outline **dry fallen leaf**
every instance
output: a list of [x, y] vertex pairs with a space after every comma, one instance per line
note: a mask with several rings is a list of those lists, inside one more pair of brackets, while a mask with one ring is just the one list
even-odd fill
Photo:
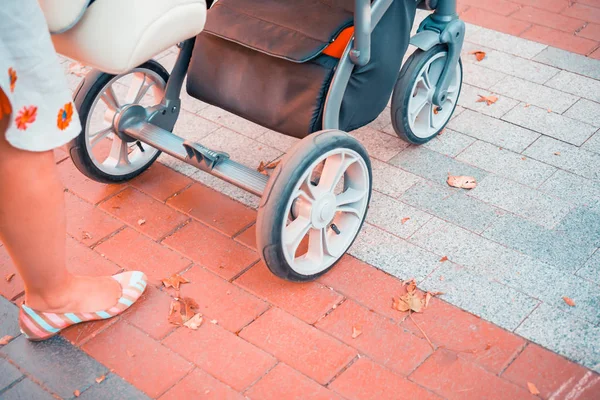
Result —
[[555, 152], [554, 155], [559, 156], [560, 154], [560, 152]]
[[410, 217], [404, 217], [406, 218], [402, 218], [401, 223], [401, 224], [405, 224], [409, 219], [410, 221]]
[[189, 281], [185, 278], [177, 274], [173, 274], [171, 277], [163, 279], [162, 280], [163, 285], [168, 288], [168, 287], [172, 287], [176, 289], [177, 290], [179, 290], [180, 284], [189, 283]]
[[422, 312], [423, 304], [424, 303], [423, 299], [418, 298], [417, 294], [409, 293], [407, 295], [407, 302], [410, 307], [411, 310], [415, 312]]
[[479, 98], [476, 102], [486, 102], [486, 103], [488, 106], [495, 103], [498, 99], [498, 97], [494, 96], [485, 96], [479, 95], [478, 94]]
[[410, 280], [405, 282], [404, 282], [407, 286], [407, 292], [409, 293], [413, 293], [416, 289], [416, 281], [413, 279]]
[[126, 354], [130, 357], [132, 358], [135, 357], [135, 354], [132, 352], [128, 350], [126, 350]]
[[209, 321], [213, 324], [218, 324], [218, 321], [213, 319], [214, 320]]
[[6, 282], [11, 282], [12, 278], [13, 279], [15, 275], [15, 273], [12, 273], [8, 274], [5, 278]]
[[0, 346], [3, 346], [8, 344], [13, 338], [13, 337], [9, 335], [3, 336], [5, 337], [0, 338]]
[[532, 383], [531, 382], [527, 382], [527, 385], [529, 390], [532, 395], [539, 395], [540, 393], [536, 386]]
[[266, 169], [274, 169], [278, 166], [281, 161], [282, 160], [276, 160], [270, 163], [265, 166]]
[[562, 298], [566, 304], [572, 307], [576, 306], [575, 305], [575, 302], [570, 298], [565, 296], [565, 297]]
[[526, 108], [530, 107], [530, 104], [527, 104], [523, 107]]
[[168, 320], [169, 323], [180, 326], [183, 324], [183, 318], [181, 312], [181, 304], [178, 300], [174, 300], [171, 302]]
[[197, 310], [199, 306], [198, 305], [194, 300], [188, 297], [185, 297], [180, 299], [181, 303], [183, 303], [184, 307], [184, 311], [182, 314], [182, 319], [184, 323], [191, 319], [196, 314], [194, 310]]
[[477, 185], [476, 181], [474, 177], [466, 176], [455, 176], [449, 175], [447, 181], [448, 185], [454, 187], [468, 189], [474, 189]]
[[80, 396], [80, 392], [79, 390], [75, 390], [73, 393], [75, 397], [79, 397]]
[[524, 157], [521, 157], [522, 160], [526, 160], [528, 158]]
[[476, 56], [477, 61], [481, 61], [485, 58], [486, 54], [484, 51], [476, 50], [477, 51], [472, 51], [469, 53]]
[[444, 256], [438, 261], [443, 262], [448, 261], [448, 257], [446, 256]]
[[439, 279], [440, 281], [444, 281], [445, 277], [444, 279], [444, 276], [440, 276]]
[[105, 377], [107, 376], [103, 375], [99, 377], [94, 380], [99, 384], [105, 380], [107, 378]]
[[395, 298], [395, 297], [391, 300], [393, 300], [392, 308], [399, 311], [404, 312], [408, 311], [410, 308], [407, 302], [404, 301], [399, 298]]
[[491, 343], [487, 343], [485, 349], [486, 351], [490, 349], [492, 346], [492, 344]]
[[137, 222], [140, 226], [146, 223], [146, 220], [144, 219], [139, 219]]
[[197, 330], [201, 325], [203, 321], [202, 315], [200, 314], [196, 314], [186, 322], [185, 321], [184, 326], [193, 330]]
[[352, 331], [352, 338], [354, 339], [361, 335], [362, 333], [362, 327], [360, 326], [353, 326]]
[[83, 231], [82, 233], [82, 237], [84, 240], [87, 239], [92, 239], [92, 235], [88, 232], [87, 231]]
[[424, 307], [427, 308], [430, 300], [433, 296], [432, 295], [430, 292], [427, 292], [426, 294]]
[[550, 109], [548, 109], [547, 112], [550, 113], [553, 111]]

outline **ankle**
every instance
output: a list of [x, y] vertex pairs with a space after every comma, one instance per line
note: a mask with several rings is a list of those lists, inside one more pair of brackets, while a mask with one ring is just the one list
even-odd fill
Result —
[[70, 276], [66, 281], [59, 285], [53, 285], [53, 287], [38, 288], [31, 290], [26, 289], [25, 298], [25, 304], [32, 309], [40, 311], [50, 311], [62, 309], [70, 306], [72, 302], [71, 289], [75, 283], [75, 277]]

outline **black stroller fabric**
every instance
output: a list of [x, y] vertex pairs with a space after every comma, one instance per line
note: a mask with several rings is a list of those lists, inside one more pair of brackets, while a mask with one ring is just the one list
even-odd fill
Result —
[[[275, 131], [301, 138], [322, 128], [323, 109], [328, 90], [339, 60], [321, 53], [325, 47], [345, 28], [353, 24], [353, 0], [219, 0], [209, 11], [205, 30], [197, 38], [188, 74], [187, 92], [193, 97], [231, 112]], [[385, 107], [389, 99], [407, 48], [416, 9], [415, 0], [395, 0], [372, 33], [371, 60], [366, 66], [354, 69], [343, 99], [340, 117], [340, 129], [350, 131], [365, 125], [375, 119]]]

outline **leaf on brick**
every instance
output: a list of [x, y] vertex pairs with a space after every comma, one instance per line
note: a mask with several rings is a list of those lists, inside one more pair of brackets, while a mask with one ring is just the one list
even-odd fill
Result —
[[498, 99], [498, 97], [494, 96], [485, 96], [479, 95], [478, 94], [479, 98], [476, 102], [485, 102], [488, 106], [495, 103]]
[[425, 302], [424, 307], [427, 308], [429, 304], [430, 299], [433, 297], [431, 293], [429, 292], [427, 292], [425, 298]]
[[0, 339], [0, 346], [3, 346], [8, 344], [13, 338], [13, 336], [7, 335], [1, 338]]
[[571, 307], [574, 307], [576, 305], [574, 301], [570, 298], [565, 296], [561, 299], [563, 299], [565, 303]]
[[352, 338], [355, 339], [362, 334], [362, 327], [360, 326], [353, 326], [352, 329]]
[[474, 50], [476, 51], [472, 51], [469, 53], [476, 56], [474, 57], [478, 60], [476, 61], [481, 61], [486, 57], [486, 53], [484, 51], [478, 50]]
[[424, 303], [423, 299], [419, 298], [417, 294], [415, 293], [409, 293], [405, 296], [407, 296], [407, 302], [411, 310], [415, 312], [422, 312], [423, 307]]
[[171, 287], [176, 288], [174, 289], [179, 290], [180, 284], [189, 283], [189, 281], [185, 278], [177, 274], [173, 274], [171, 277], [167, 278], [161, 280], [164, 286], [168, 288]]
[[532, 395], [539, 395], [540, 393], [535, 384], [531, 383], [532, 382], [527, 382], [527, 385], [529, 390]]
[[79, 390], [75, 390], [73, 393], [75, 397], [79, 397], [80, 396], [80, 392]]
[[13, 279], [15, 275], [15, 273], [12, 273], [8, 274], [5, 278], [6, 282], [11, 282], [12, 278]]
[[409, 307], [408, 303], [401, 298], [398, 298], [394, 297], [393, 300], [392, 308], [398, 311], [404, 312], [409, 311], [410, 307]]
[[415, 292], [416, 288], [416, 281], [413, 279], [410, 280], [403, 283], [406, 285], [407, 285], [407, 291], [408, 293], [412, 293]]
[[203, 321], [203, 319], [201, 314], [196, 314], [183, 324], [185, 325], [184, 326], [190, 329], [195, 330], [199, 329]]
[[559, 156], [560, 156], [561, 153], [559, 152], [554, 152], [554, 155]]
[[409, 219], [410, 221], [410, 217], [404, 217], [406, 218], [402, 218], [401, 223], [401, 224], [405, 224]]
[[180, 326], [183, 324], [183, 318], [181, 312], [181, 304], [178, 300], [173, 300], [170, 305], [168, 320], [169, 323]]
[[443, 256], [439, 261], [441, 262], [445, 262], [448, 261], [448, 257], [447, 256]]
[[278, 166], [281, 161], [282, 160], [276, 160], [270, 163], [265, 166], [265, 169], [274, 169]]
[[146, 222], [146, 220], [144, 219], [139, 219], [137, 222], [140, 226], [145, 224]]
[[180, 302], [184, 305], [184, 309], [182, 313], [182, 319], [184, 323], [190, 320], [195, 315], [198, 308], [199, 307], [195, 300], [192, 299], [188, 297], [180, 298]]
[[106, 376], [104, 375], [101, 376], [96, 378], [95, 381], [99, 384], [105, 380], [106, 378]]
[[458, 188], [471, 189], [475, 188], [477, 185], [475, 178], [470, 176], [455, 176], [449, 175], [447, 181], [448, 185], [454, 187]]
[[92, 239], [92, 235], [88, 232], [87, 231], [83, 231], [82, 234], [82, 239]]

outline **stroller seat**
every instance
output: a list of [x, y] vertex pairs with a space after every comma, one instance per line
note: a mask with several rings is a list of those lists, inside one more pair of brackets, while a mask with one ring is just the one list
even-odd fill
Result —
[[[339, 37], [342, 43], [354, 22], [354, 0], [219, 0], [209, 9], [205, 30], [197, 36], [188, 73], [187, 90], [190, 95], [202, 101], [216, 106], [280, 133], [301, 138], [322, 129], [322, 117], [327, 94], [340, 58], [327, 49]], [[399, 72], [403, 56], [406, 50], [416, 7], [411, 1], [393, 1], [371, 34], [371, 61], [363, 67], [354, 67], [341, 107], [339, 129], [349, 131], [363, 126], [375, 119], [386, 106]]]
[[[116, 74], [124, 73], [136, 67], [161, 52], [182, 41], [195, 36], [203, 29], [206, 18], [206, 0], [96, 0], [87, 9], [77, 24], [66, 32], [52, 35], [53, 42], [58, 53], [105, 72]], [[54, 8], [63, 7], [64, 2], [48, 2], [44, 11], [47, 17], [56, 14]]]

